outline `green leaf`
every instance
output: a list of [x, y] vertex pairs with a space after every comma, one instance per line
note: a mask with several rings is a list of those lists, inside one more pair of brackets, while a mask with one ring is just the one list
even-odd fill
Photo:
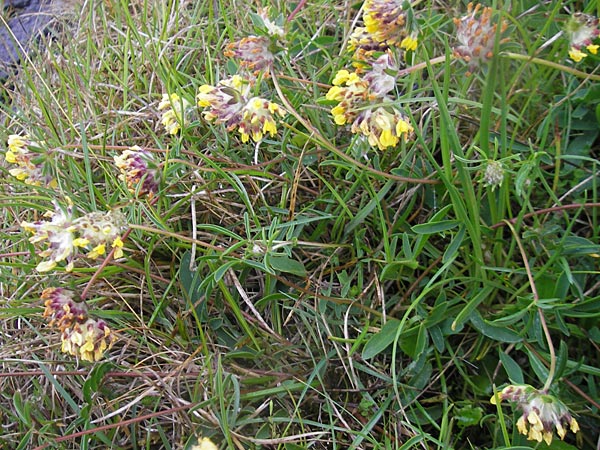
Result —
[[480, 407], [474, 407], [470, 404], [463, 407], [455, 409], [454, 419], [459, 427], [463, 428], [471, 426], [475, 426], [479, 424], [483, 416], [483, 409]]
[[306, 269], [302, 263], [287, 256], [282, 255], [269, 256], [269, 262], [270, 266], [274, 269], [282, 272], [289, 273], [303, 277], [307, 275]]
[[542, 384], [545, 383], [548, 377], [548, 370], [545, 365], [541, 362], [536, 355], [527, 348], [527, 351], [531, 367]]
[[83, 395], [86, 402], [90, 404], [94, 402], [93, 401], [92, 396], [97, 393], [101, 383], [106, 373], [110, 371], [115, 365], [111, 362], [101, 362], [94, 365], [87, 379], [84, 383], [83, 388]]
[[499, 356], [502, 364], [508, 376], [512, 383], [517, 384], [524, 384], [524, 378], [522, 370], [518, 363], [510, 356], [504, 352], [500, 351]]
[[413, 259], [407, 259], [405, 260], [400, 260], [394, 261], [388, 264], [382, 269], [381, 276], [381, 280], [397, 280], [399, 274], [403, 267], [407, 267], [413, 270], [418, 267], [418, 262]]
[[383, 351], [395, 340], [397, 332], [401, 322], [395, 319], [391, 319], [382, 327], [380, 331], [371, 337], [367, 342], [363, 350], [362, 355], [363, 359], [369, 359], [377, 355]]
[[521, 342], [522, 338], [519, 334], [507, 328], [493, 326], [483, 319], [477, 310], [474, 310], [471, 316], [471, 324], [484, 335], [490, 338], [501, 342], [512, 343]]
[[450, 260], [454, 259], [463, 241], [465, 236], [465, 232], [466, 228], [461, 225], [458, 231], [445, 251], [442, 259], [442, 263], [445, 263]]
[[417, 234], [425, 234], [425, 235], [438, 233], [452, 229], [461, 224], [461, 222], [457, 220], [444, 220], [432, 223], [428, 223], [416, 225], [412, 227], [412, 231]]

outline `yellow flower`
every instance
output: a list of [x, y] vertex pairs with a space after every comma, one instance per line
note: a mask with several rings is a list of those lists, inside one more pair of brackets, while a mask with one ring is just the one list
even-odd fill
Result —
[[360, 133], [367, 137], [369, 144], [382, 150], [398, 145], [402, 137], [406, 138], [414, 130], [406, 118], [396, 108], [391, 108], [391, 112], [381, 106], [377, 108], [362, 111], [352, 125], [351, 130], [354, 133]]
[[104, 243], [98, 245], [92, 249], [92, 251], [87, 254], [87, 257], [91, 259], [96, 259], [100, 256], [104, 255], [106, 251], [106, 247]]
[[572, 60], [576, 62], [580, 62], [583, 58], [587, 57], [588, 55], [580, 50], [574, 47], [572, 47], [569, 51], [569, 56]]
[[413, 36], [406, 36], [401, 42], [400, 47], [408, 51], [415, 51], [418, 45], [418, 43], [417, 39], [412, 37]]
[[599, 46], [592, 41], [600, 36], [600, 22], [597, 17], [578, 12], [573, 14], [567, 23], [566, 28], [566, 33], [570, 41], [569, 57], [575, 62], [579, 62], [588, 55], [582, 50], [585, 49], [592, 54], [597, 54]]
[[44, 158], [49, 153], [41, 151], [40, 143], [30, 140], [28, 135], [23, 136], [15, 135], [10, 135], [7, 142], [8, 149], [4, 156], [5, 160], [11, 164], [15, 164], [19, 167], [9, 169], [9, 173], [18, 180], [23, 182], [29, 185], [38, 186], [44, 185], [51, 188], [56, 185], [56, 181], [44, 174], [45, 170]]
[[196, 445], [192, 446], [190, 450], [218, 450], [218, 448], [210, 439], [205, 437], [205, 438], [200, 439]]
[[256, 143], [268, 134], [272, 137], [277, 133], [276, 123], [274, 119], [275, 114], [283, 117], [287, 113], [278, 105], [267, 100], [257, 97], [253, 97], [242, 109], [240, 122], [238, 126], [242, 138], [242, 142], [247, 142], [251, 136]]
[[176, 135], [181, 130], [181, 126], [184, 125], [186, 111], [190, 106], [189, 102], [185, 99], [183, 99], [174, 93], [172, 94], [163, 94], [161, 103], [159, 103], [158, 110], [164, 111], [162, 114], [162, 118], [161, 122], [162, 124], [170, 135]]
[[121, 258], [123, 255], [123, 248], [124, 244], [120, 237], [118, 235], [113, 242], [111, 247], [115, 248], [114, 257], [116, 259]]
[[92, 362], [100, 360], [105, 350], [109, 349], [117, 339], [105, 322], [101, 319], [96, 320], [89, 317], [84, 323], [74, 323], [71, 327], [64, 329], [62, 336], [62, 351], [73, 356], [79, 356], [82, 360]]

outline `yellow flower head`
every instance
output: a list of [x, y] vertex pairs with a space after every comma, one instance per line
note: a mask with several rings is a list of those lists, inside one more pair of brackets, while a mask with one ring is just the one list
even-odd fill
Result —
[[579, 425], [569, 412], [567, 407], [558, 399], [548, 394], [543, 393], [528, 385], [508, 385], [489, 400], [494, 404], [505, 399], [516, 403], [523, 413], [516, 423], [518, 431], [530, 440], [539, 442], [543, 441], [550, 445], [553, 438], [554, 428], [561, 440], [566, 436], [568, 428], [574, 433], [579, 432]]
[[571, 17], [566, 26], [566, 33], [570, 41], [569, 57], [575, 62], [579, 62], [588, 55], [585, 50], [592, 54], [597, 54], [599, 46], [592, 42], [600, 36], [600, 22], [598, 18], [584, 13], [574, 13]]
[[161, 102], [159, 103], [158, 110], [163, 111], [161, 122], [162, 124], [170, 135], [176, 135], [184, 124], [185, 120], [186, 112], [190, 106], [190, 103], [185, 99], [179, 98], [181, 97], [175, 93], [171, 94], [163, 94]]
[[62, 334], [62, 351], [71, 355], [80, 357], [82, 360], [92, 362], [100, 360], [105, 350], [109, 349], [117, 339], [105, 322], [101, 319], [96, 320], [89, 317], [84, 323], [75, 322], [71, 327], [65, 329]]
[[272, 137], [276, 134], [277, 130], [275, 118], [278, 114], [281, 117], [285, 116], [285, 112], [279, 105], [259, 97], [254, 97], [248, 101], [246, 105], [242, 108], [241, 115], [241, 119], [238, 125], [239, 131], [243, 142], [247, 142], [251, 136], [253, 142], [259, 142], [267, 134]]
[[387, 148], [397, 146], [402, 138], [407, 138], [414, 130], [408, 121], [397, 109], [393, 108], [387, 109], [383, 107], [378, 107], [374, 109], [368, 109], [360, 113], [352, 125], [351, 130], [354, 133], [359, 133], [367, 137], [368, 141], [371, 146], [376, 147], [380, 150], [386, 150]]

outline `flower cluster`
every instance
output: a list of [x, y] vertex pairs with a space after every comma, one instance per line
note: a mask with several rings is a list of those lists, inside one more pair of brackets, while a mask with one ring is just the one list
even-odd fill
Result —
[[396, 147], [402, 137], [406, 138], [414, 131], [407, 118], [399, 111], [393, 107], [387, 108], [379, 107], [374, 109], [368, 109], [360, 113], [352, 125], [351, 130], [354, 133], [361, 133], [367, 137], [368, 141], [371, 146], [377, 146], [380, 150], [384, 150], [389, 147]]
[[398, 109], [392, 106], [382, 106], [381, 103], [393, 101], [387, 95], [395, 86], [395, 78], [387, 73], [388, 68], [393, 67], [393, 63], [389, 54], [385, 54], [372, 64], [372, 70], [361, 77], [357, 72], [350, 72], [345, 69], [338, 71], [332, 82], [333, 86], [326, 95], [326, 99], [337, 102], [331, 111], [337, 125], [351, 124], [351, 132], [364, 135], [371, 146], [384, 150], [389, 147], [396, 147], [402, 137], [406, 138], [412, 133], [413, 129], [408, 120]]
[[487, 162], [482, 179], [483, 184], [489, 187], [493, 190], [497, 187], [501, 186], [504, 179], [504, 169], [503, 164], [499, 161], [495, 161], [491, 160]]
[[116, 336], [102, 319], [96, 319], [89, 317], [87, 305], [82, 302], [76, 302], [73, 298], [74, 292], [61, 288], [47, 288], [42, 293], [41, 297], [45, 305], [44, 318], [50, 318], [49, 326], [55, 326], [61, 331], [62, 351], [73, 356], [78, 356], [83, 360], [92, 362], [100, 360], [104, 352], [112, 346], [116, 340]]
[[576, 419], [572, 417], [564, 403], [553, 396], [542, 392], [528, 385], [509, 385], [490, 399], [492, 404], [497, 404], [498, 400], [506, 400], [517, 403], [518, 407], [524, 414], [517, 420], [517, 428], [520, 433], [526, 436], [528, 440], [534, 440], [538, 442], [545, 441], [549, 446], [552, 442], [554, 428], [562, 441], [566, 435], [569, 428], [574, 434], [580, 430]]
[[18, 166], [9, 170], [9, 173], [20, 181], [30, 185], [47, 187], [52, 188], [56, 187], [56, 181], [49, 176], [45, 174], [44, 162], [44, 158], [41, 152], [42, 148], [39, 143], [30, 139], [29, 136], [10, 135], [7, 142], [8, 148], [5, 154], [5, 160], [9, 163]]
[[77, 219], [74, 218], [73, 205], [68, 198], [68, 204], [66, 208], [62, 208], [55, 202], [55, 209], [46, 213], [45, 217], [49, 219], [35, 222], [22, 222], [21, 227], [34, 235], [29, 240], [33, 244], [46, 243], [46, 248], [37, 254], [45, 259], [37, 265], [36, 270], [40, 272], [50, 271], [63, 261], [67, 261], [66, 272], [73, 270], [74, 260], [80, 249], [88, 249], [87, 258], [95, 259], [105, 254], [108, 245], [115, 249], [114, 257], [121, 257], [123, 244], [120, 235], [124, 230], [126, 222], [122, 214], [116, 211], [112, 211], [105, 213], [91, 213]]
[[248, 142], [251, 137], [255, 142], [259, 142], [267, 135], [274, 136], [277, 131], [276, 116], [284, 117], [286, 113], [279, 105], [260, 97], [249, 97], [251, 81], [240, 76], [236, 75], [220, 82], [216, 86], [206, 85], [200, 86], [197, 98], [198, 106], [206, 108], [203, 112], [203, 116], [206, 121], [225, 125], [228, 131], [239, 130], [242, 142]]
[[570, 45], [569, 56], [573, 61], [578, 62], [589, 55], [586, 52], [596, 55], [600, 47], [598, 44], [594, 44], [594, 40], [600, 36], [600, 19], [583, 13], [575, 13], [568, 22], [566, 30], [570, 41]]
[[349, 40], [348, 50], [354, 52], [354, 59], [359, 62], [357, 67], [362, 67], [361, 61], [371, 61], [378, 52], [386, 52], [393, 48], [399, 48], [409, 51], [416, 50], [418, 43], [415, 32], [411, 29], [408, 11], [403, 8], [404, 2], [400, 0], [366, 0], [363, 7], [363, 18], [364, 26], [355, 28]]
[[[470, 2], [467, 9], [468, 14], [460, 19], [454, 19], [455, 26], [457, 27], [456, 36], [460, 45], [454, 48], [454, 53], [456, 57], [463, 59], [469, 64], [469, 71], [472, 72], [484, 62], [492, 58], [494, 54], [494, 48], [496, 36], [498, 32], [503, 33], [506, 31], [507, 23], [501, 19], [500, 24], [500, 28], [498, 31], [498, 23], [492, 23], [492, 16], [493, 10], [489, 7], [482, 7], [479, 3], [475, 6]], [[500, 39], [501, 43], [506, 41], [506, 39]]]
[[146, 196], [151, 200], [159, 188], [158, 168], [152, 153], [137, 146], [134, 146], [129, 149], [124, 151], [121, 155], [114, 156], [114, 160], [116, 165], [121, 171], [119, 178], [126, 183], [129, 192], [138, 196]]
[[255, 36], [251, 35], [243, 38], [238, 41], [230, 43], [225, 47], [224, 56], [238, 58], [241, 62], [241, 66], [252, 71], [258, 71], [270, 67], [273, 62], [275, 57], [270, 48], [271, 42], [269, 38], [265, 36]]
[[238, 59], [242, 68], [257, 73], [264, 69], [269, 69], [272, 65], [275, 59], [275, 54], [285, 47], [282, 41], [285, 35], [284, 29], [269, 18], [267, 9], [261, 8], [255, 16], [258, 22], [262, 23], [261, 31], [263, 35], [250, 35], [227, 45], [224, 52], [225, 56]]
[[162, 101], [159, 103], [158, 110], [163, 111], [161, 122], [170, 136], [178, 134], [185, 122], [186, 112], [190, 107], [190, 103], [185, 99], [174, 93], [172, 94], [163, 94]]

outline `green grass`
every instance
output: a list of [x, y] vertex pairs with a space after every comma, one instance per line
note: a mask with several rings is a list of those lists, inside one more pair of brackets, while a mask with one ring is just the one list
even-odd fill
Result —
[[[272, 77], [265, 77], [252, 89], [288, 110], [274, 137], [268, 136], [258, 146], [202, 118], [202, 108], [192, 106], [180, 134], [166, 134], [158, 107], [164, 93], [176, 93], [194, 105], [198, 88], [235, 75], [238, 62], [222, 55], [226, 44], [255, 33], [253, 1], [115, 1], [77, 4], [61, 19], [60, 32], [26, 60], [6, 84], [0, 139], [25, 133], [43, 146], [39, 159], [58, 187], [30, 186], [11, 177], [9, 161], [0, 166], [1, 239], [0, 268], [0, 411], [2, 448], [163, 449], [191, 448], [199, 436], [210, 437], [221, 449], [347, 449], [596, 448], [600, 435], [599, 221], [598, 198], [600, 99], [597, 70], [599, 58], [592, 55], [576, 65], [568, 59], [569, 39], [556, 37], [568, 19], [565, 2], [516, 1], [499, 9], [508, 25], [494, 57], [467, 77], [468, 65], [451, 55], [456, 42], [453, 18], [466, 15], [466, 5], [425, 0], [413, 6], [420, 46], [402, 66], [393, 101], [415, 128], [409, 139], [381, 152], [333, 121], [325, 96], [336, 71], [352, 66], [344, 45], [359, 14], [360, 3], [309, 1], [285, 27], [287, 50], [276, 55]], [[40, 250], [20, 224], [40, 220], [55, 200], [65, 208], [70, 198], [76, 217], [118, 208], [128, 220], [124, 257], [109, 262], [78, 257], [71, 273], [60, 263], [52, 272], [36, 272]], [[84, 296], [93, 317], [104, 319], [119, 338], [98, 362], [90, 363], [61, 352], [60, 332], [48, 325], [40, 295], [48, 287], [64, 287]], [[522, 412], [513, 404], [491, 405], [490, 398], [508, 384], [524, 384], [546, 389], [566, 404], [582, 430], [546, 446], [519, 434], [516, 423]], [[153, 200], [130, 193], [112, 159], [135, 144], [155, 155], [160, 182]], [[489, 161], [501, 161], [505, 172], [503, 183], [493, 189], [481, 181]], [[296, 3], [270, 1], [271, 17], [288, 17]], [[594, 14], [594, 2], [567, 2], [569, 8]]]

